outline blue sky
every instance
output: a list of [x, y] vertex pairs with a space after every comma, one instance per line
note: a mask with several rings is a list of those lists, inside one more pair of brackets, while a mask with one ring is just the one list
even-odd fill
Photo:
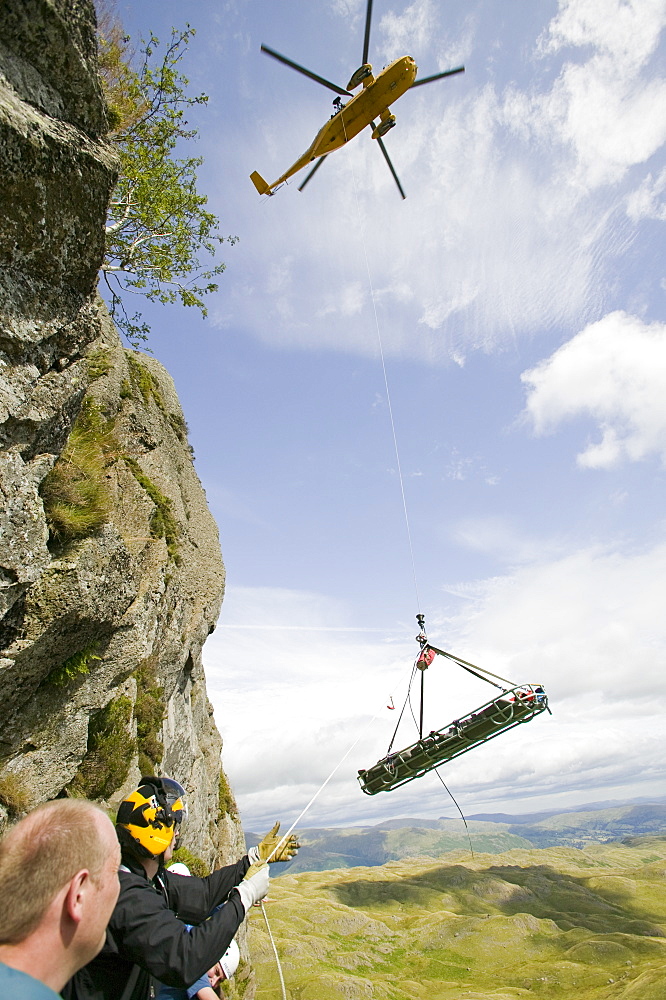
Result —
[[[666, 214], [665, 0], [465, 0], [376, 0], [369, 58], [376, 68], [405, 53], [415, 57], [421, 77], [463, 63], [467, 72], [405, 94], [393, 108], [398, 124], [384, 139], [408, 198], [402, 202], [376, 144], [365, 134], [331, 156], [302, 194], [299, 175], [267, 200], [248, 181], [253, 169], [273, 181], [305, 150], [332, 110], [330, 92], [260, 53], [262, 42], [343, 86], [361, 59], [364, 11], [361, 0], [189, 2], [119, 0], [117, 10], [133, 38], [190, 23], [198, 30], [182, 69], [211, 100], [190, 117], [199, 130], [200, 184], [225, 233], [239, 235], [205, 322], [191, 310], [147, 308], [153, 351], [175, 377], [207, 495], [219, 526], [229, 583], [220, 621], [204, 652], [210, 695], [225, 743], [224, 756], [248, 829], [295, 818], [352, 745], [356, 744], [303, 820], [308, 826], [380, 822], [387, 817], [455, 815], [434, 775], [374, 798], [361, 795], [354, 774], [384, 756], [395, 720], [386, 701], [400, 702], [415, 654], [416, 612], [425, 612], [431, 641], [516, 682], [543, 682], [554, 711], [447, 766], [442, 773], [466, 813], [565, 807], [597, 800], [666, 794], [663, 769], [666, 402], [666, 324], [663, 231]], [[438, 728], [485, 701], [492, 691], [437, 660], [427, 675], [426, 727]], [[406, 522], [390, 410], [393, 420], [407, 513]], [[397, 744], [411, 744], [415, 731], [406, 726]]]

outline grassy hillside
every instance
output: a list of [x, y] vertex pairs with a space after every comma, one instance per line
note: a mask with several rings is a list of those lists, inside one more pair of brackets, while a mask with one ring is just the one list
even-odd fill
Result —
[[[537, 996], [551, 1000], [665, 1000], [666, 985], [666, 841], [646, 839], [628, 846], [617, 843], [592, 845], [584, 849], [513, 850], [501, 855], [478, 855], [472, 863], [469, 852], [453, 852], [435, 860], [423, 857], [391, 862], [383, 866], [291, 874], [274, 881], [266, 908], [281, 957], [289, 1000], [510, 1000]], [[258, 1000], [279, 1000], [281, 994], [276, 966], [260, 910], [251, 914], [250, 943], [258, 979]]]

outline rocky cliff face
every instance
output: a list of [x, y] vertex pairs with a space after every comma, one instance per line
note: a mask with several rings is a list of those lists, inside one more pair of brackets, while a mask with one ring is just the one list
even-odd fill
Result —
[[243, 852], [233, 800], [220, 769], [220, 741], [206, 694], [200, 649], [216, 621], [225, 584], [217, 531], [192, 464], [185, 423], [171, 378], [155, 360], [124, 348], [94, 288], [103, 252], [104, 214], [117, 169], [113, 152], [105, 140], [105, 109], [97, 78], [94, 13], [90, 0], [6, 0], [0, 6], [0, 202], [0, 674], [0, 823], [33, 804], [58, 795], [83, 795], [113, 804], [147, 771], [172, 774], [188, 788], [190, 808], [185, 844], [208, 863]]

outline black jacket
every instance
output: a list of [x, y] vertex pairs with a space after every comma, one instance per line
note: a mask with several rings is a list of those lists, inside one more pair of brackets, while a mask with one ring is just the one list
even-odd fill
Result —
[[[206, 878], [182, 876], [161, 869], [151, 882], [146, 876], [143, 867], [134, 860], [123, 857], [123, 864], [132, 870], [119, 872], [120, 894], [107, 929], [106, 942], [100, 954], [74, 976], [61, 993], [68, 1000], [145, 1000], [150, 997], [151, 977], [168, 985], [187, 988], [216, 963], [226, 950], [245, 916], [245, 912], [239, 893], [233, 889], [242, 879], [250, 864], [246, 855], [236, 864], [219, 869]], [[218, 904], [224, 905], [208, 919], [208, 915]], [[188, 932], [184, 923], [196, 925]], [[134, 988], [128, 989], [132, 978]]]

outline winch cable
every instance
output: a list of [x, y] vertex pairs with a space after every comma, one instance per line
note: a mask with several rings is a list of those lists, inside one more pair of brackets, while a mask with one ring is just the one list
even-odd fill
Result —
[[[407, 506], [402, 469], [386, 365], [374, 289], [371, 276], [364, 229], [358, 191], [356, 172], [352, 161], [351, 165], [358, 222], [369, 289], [372, 303], [376, 334], [380, 357], [395, 455], [408, 544], [410, 554], [412, 573], [417, 609], [420, 613], [421, 609], [417, 579], [415, 558]], [[345, 141], [348, 141], [343, 114], [341, 112], [341, 120], [345, 136]]]
[[[373, 310], [377, 340], [379, 350], [394, 449], [412, 571], [412, 575], [417, 607], [420, 614], [421, 608], [416, 571], [416, 566], [401, 463], [385, 358], [374, 289], [370, 269], [359, 198], [356, 173], [352, 161], [352, 172], [357, 213], [362, 248]], [[273, 850], [267, 861], [282, 847], [297, 825], [346, 759], [362, 738], [363, 732], [349, 748], [329, 775], [304, 808]], [[277, 949], [272, 941], [281, 984], [283, 1000], [286, 1000], [284, 981]], [[262, 910], [271, 941], [272, 937], [265, 909], [262, 902]], [[409, 702], [411, 710], [410, 693], [414, 672], [413, 670], [405, 704]], [[343, 112], [341, 118], [346, 141], [348, 141]], [[451, 659], [456, 659], [448, 654], [443, 654]], [[376, 721], [377, 714], [372, 721]], [[404, 712], [404, 705], [401, 716]]]
[[386, 757], [390, 754], [394, 742], [406, 707], [408, 703], [413, 716], [413, 710], [411, 704], [411, 687], [414, 677], [416, 669], [415, 664], [412, 669], [412, 674], [411, 674], [405, 699], [395, 728], [388, 747]]
[[[458, 803], [453, 794], [439, 773], [439, 768], [433, 768], [434, 772], [453, 802], [461, 817], [463, 822], [470, 847], [470, 852], [474, 860], [474, 854], [471, 837], [466, 819]], [[415, 726], [418, 732], [420, 729], [411, 702], [409, 689], [407, 696], [409, 700], [410, 709]], [[395, 740], [395, 732], [393, 738]], [[390, 753], [390, 746], [388, 753]], [[420, 733], [420, 738], [422, 738]]]
[[442, 784], [456, 807], [463, 821], [469, 843], [472, 859], [474, 859], [474, 853], [470, 833], [466, 819], [457, 801], [439, 773], [438, 768], [434, 768], [434, 772]]
[[[414, 552], [396, 431], [378, 315], [375, 295], [371, 275], [359, 199], [356, 173], [352, 162], [351, 166], [353, 179], [358, 221], [368, 282], [370, 290], [383, 375], [400, 486], [405, 523], [411, 561], [412, 572], [418, 615], [418, 620], [421, 610]], [[416, 723], [411, 702], [411, 687], [416, 669], [415, 662], [405, 701], [386, 756], [390, 753], [394, 741], [407, 703]], [[466, 820], [455, 798], [435, 768], [436, 774], [454, 803], [463, 821], [469, 840], [472, 857], [474, 857], [471, 839]], [[435, 647], [431, 647], [439, 654], [456, 662], [470, 673], [475, 673], [475, 666], [459, 659]], [[421, 725], [417, 727], [422, 738], [423, 692], [424, 671], [421, 671]], [[345, 118], [341, 118], [346, 140]], [[476, 674], [480, 679], [484, 679], [480, 674]], [[426, 647], [422, 644], [421, 650]]]

